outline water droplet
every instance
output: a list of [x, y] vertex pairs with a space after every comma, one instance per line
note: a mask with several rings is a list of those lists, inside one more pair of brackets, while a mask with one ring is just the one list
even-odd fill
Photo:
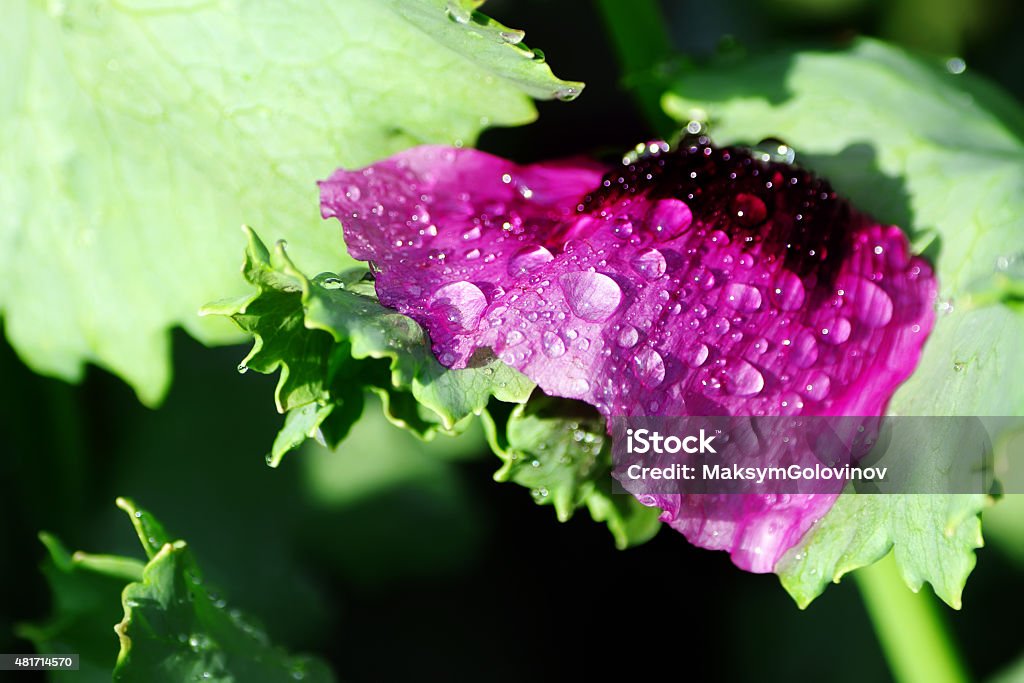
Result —
[[946, 60], [946, 70], [951, 74], [958, 75], [964, 73], [966, 69], [966, 61], [959, 57], [954, 57]]
[[571, 86], [567, 87], [562, 87], [558, 88], [553, 92], [556, 98], [562, 101], [571, 101], [577, 98], [580, 92], [580, 88]]
[[521, 275], [536, 270], [554, 259], [550, 251], [544, 247], [539, 245], [531, 245], [521, 249], [510, 259], [508, 267], [508, 273], [513, 276]]
[[890, 322], [893, 314], [893, 302], [887, 293], [878, 285], [863, 278], [858, 278], [853, 282], [848, 282], [841, 285], [848, 295], [848, 301], [853, 305], [853, 314], [856, 318], [869, 327], [876, 328], [884, 326]]
[[526, 35], [522, 30], [507, 29], [499, 32], [500, 39], [509, 44], [516, 45], [520, 43]]
[[822, 327], [819, 333], [821, 340], [832, 345], [837, 345], [843, 343], [849, 338], [852, 328], [851, 324], [847, 319], [839, 317]]
[[805, 330], [798, 335], [791, 348], [790, 357], [797, 366], [801, 368], [807, 368], [813, 365], [817, 359], [819, 354], [816, 340], [812, 332]]
[[698, 344], [687, 362], [690, 367], [695, 368], [702, 366], [705, 363], [709, 356], [709, 349], [707, 345], [703, 344]]
[[203, 634], [191, 634], [188, 639], [188, 645], [193, 651], [198, 652], [209, 648], [210, 644], [209, 638]]
[[804, 406], [803, 400], [798, 394], [791, 392], [785, 392], [780, 395], [779, 404], [779, 415], [795, 415], [800, 413]]
[[462, 239], [468, 241], [478, 239], [481, 235], [481, 231], [479, 226], [474, 226], [462, 234]]
[[466, 281], [458, 281], [443, 286], [435, 292], [430, 301], [430, 308], [439, 313], [453, 326], [464, 331], [471, 331], [476, 329], [487, 305], [486, 295], [475, 285]]
[[320, 282], [321, 287], [332, 290], [343, 289], [345, 286], [344, 282], [339, 278], [335, 277], [325, 277]]
[[552, 380], [557, 391], [564, 392], [567, 397], [584, 397], [590, 389], [590, 385], [589, 381], [582, 377], [566, 376], [562, 376]]
[[237, 367], [237, 371], [241, 374], [245, 374], [249, 369], [247, 365], [243, 363], [240, 363]]
[[775, 138], [766, 138], [753, 148], [752, 152], [764, 162], [771, 162], [788, 164], [792, 164], [795, 160], [796, 153], [794, 149], [782, 141]]
[[566, 350], [565, 344], [561, 337], [555, 332], [548, 330], [542, 336], [542, 348], [545, 354], [552, 358], [563, 356]]
[[762, 296], [759, 290], [752, 286], [740, 283], [732, 283], [725, 288], [725, 295], [727, 303], [734, 308], [740, 311], [747, 312], [752, 312], [758, 310], [762, 304]]
[[359, 187], [355, 185], [348, 185], [345, 190], [345, 197], [353, 201], [358, 201], [361, 197], [361, 191]]
[[770, 292], [770, 297], [774, 304], [783, 310], [794, 310], [799, 308], [803, 305], [805, 298], [805, 290], [801, 278], [791, 271], [783, 270], [776, 277]]
[[465, 259], [470, 260], [474, 260], [480, 257], [481, 253], [479, 249], [475, 248], [470, 250], [465, 253]]
[[461, 0], [448, 0], [446, 7], [446, 12], [450, 19], [461, 24], [468, 24], [473, 16], [471, 10], [466, 7]]
[[692, 213], [690, 208], [681, 200], [670, 198], [656, 201], [647, 215], [647, 224], [657, 240], [664, 241], [674, 239], [689, 229], [692, 223]]
[[661, 355], [653, 349], [649, 348], [643, 348], [634, 358], [634, 370], [637, 377], [645, 387], [652, 388], [658, 386], [664, 380], [666, 371], [664, 361]]
[[654, 248], [647, 248], [636, 253], [631, 262], [634, 269], [641, 275], [648, 280], [655, 280], [661, 277], [666, 272], [666, 261], [662, 253]]
[[576, 316], [590, 322], [604, 322], [618, 309], [622, 299], [622, 291], [618, 284], [610, 277], [601, 273], [585, 271], [561, 275], [559, 281], [569, 307]]
[[617, 342], [620, 347], [625, 348], [631, 348], [636, 345], [639, 339], [639, 334], [636, 328], [628, 324], [623, 327], [618, 336]]
[[826, 398], [830, 389], [830, 378], [822, 372], [812, 372], [805, 380], [804, 385], [800, 387], [799, 391], [808, 398], [815, 401], [820, 401]]
[[740, 193], [733, 199], [732, 206], [732, 210], [735, 221], [742, 227], [749, 229], [758, 226], [766, 220], [767, 216], [767, 209], [763, 200], [755, 195], [744, 193]]
[[759, 370], [749, 363], [741, 359], [729, 360], [729, 364], [724, 373], [726, 392], [738, 396], [752, 396], [761, 392], [764, 386], [764, 379]]
[[712, 329], [715, 334], [720, 336], [728, 332], [731, 326], [727, 318], [720, 316], [712, 320]]
[[518, 330], [511, 330], [506, 336], [505, 341], [506, 345], [510, 347], [517, 345], [521, 343], [525, 340], [524, 334]]
[[703, 266], [699, 266], [693, 273], [690, 280], [703, 290], [707, 291], [713, 288], [716, 282], [714, 275], [711, 271]]
[[631, 220], [625, 217], [617, 217], [611, 221], [611, 232], [616, 237], [624, 240], [629, 238], [633, 233], [633, 224]]

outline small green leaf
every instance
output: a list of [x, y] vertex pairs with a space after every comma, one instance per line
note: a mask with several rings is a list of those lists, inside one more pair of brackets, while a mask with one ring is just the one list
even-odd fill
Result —
[[205, 586], [199, 568], [184, 541], [172, 540], [155, 516], [120, 497], [116, 504], [127, 513], [150, 560], [146, 563], [130, 558], [80, 553], [69, 555], [57, 539], [47, 534], [39, 535], [50, 554], [42, 569], [54, 593], [54, 616], [42, 625], [20, 625], [18, 634], [33, 641], [39, 652], [74, 652], [80, 654], [80, 671], [51, 673], [51, 681], [111, 681], [111, 670], [115, 681], [151, 683], [209, 680], [224, 683], [281, 683], [302, 680], [318, 683], [334, 680], [326, 664], [308, 657], [291, 656], [271, 643], [265, 633], [238, 610], [229, 608]]
[[[781, 139], [796, 149], [798, 162], [825, 176], [860, 208], [906, 229], [915, 248], [934, 262], [942, 294], [937, 321], [916, 372], [894, 395], [889, 412], [907, 415], [1020, 415], [1024, 409], [1024, 385], [1006, 379], [1024, 375], [1024, 355], [1017, 349], [1024, 330], [1020, 301], [1024, 242], [1024, 112], [1008, 96], [970, 73], [950, 74], [941, 63], [921, 60], [876, 41], [861, 39], [847, 50], [783, 52], [684, 74], [662, 100], [667, 111], [679, 121], [702, 120], [718, 143], [756, 143], [765, 138]], [[782, 582], [802, 606], [846, 572], [876, 561], [892, 546], [904, 580], [916, 591], [927, 580], [944, 601], [956, 607], [982, 537], [977, 516], [986, 503], [985, 496], [845, 496], [777, 566]], [[947, 457], [941, 442], [936, 443], [930, 457]]]
[[203, 585], [201, 575], [187, 546], [182, 540], [163, 546], [146, 566], [141, 581], [128, 584], [123, 593], [124, 617], [115, 629], [121, 641], [121, 649], [114, 672], [114, 681], [155, 683], [206, 680], [243, 683], [280, 682], [303, 680], [314, 683], [334, 680], [325, 664], [310, 658], [290, 656], [270, 643], [265, 633], [237, 610], [227, 609], [223, 601], [213, 596]]
[[579, 507], [586, 506], [594, 520], [606, 522], [619, 548], [644, 543], [660, 529], [659, 510], [641, 505], [632, 495], [612, 495], [610, 441], [605, 430], [605, 419], [583, 403], [552, 398], [539, 394], [524, 405], [516, 406], [506, 420], [500, 422], [489, 415], [485, 422], [491, 447], [505, 463], [494, 476], [497, 481], [511, 481], [529, 489], [534, 500], [540, 505], [553, 505], [560, 521], [567, 521]]
[[49, 680], [58, 683], [66, 682], [108, 683], [116, 660], [117, 641], [111, 627], [121, 618], [120, 594], [127, 583], [142, 579], [144, 564], [133, 558], [91, 555], [79, 552], [70, 555], [57, 538], [44, 532], [39, 537], [49, 553], [41, 569], [53, 595], [53, 615], [40, 624], [21, 624], [16, 629], [17, 635], [31, 641], [39, 653], [79, 653], [79, 670], [71, 672], [51, 671]]
[[292, 263], [280, 242], [272, 254], [249, 228], [244, 274], [257, 289], [250, 297], [212, 304], [203, 309], [203, 315], [227, 315], [256, 339], [253, 348], [239, 367], [269, 374], [281, 370], [276, 394], [278, 410], [287, 414], [285, 426], [274, 445], [269, 462], [275, 466], [284, 454], [313, 436], [333, 447], [342, 439], [362, 410], [362, 391], [372, 389], [385, 402], [385, 412], [394, 423], [428, 438], [438, 431], [459, 432], [470, 416], [483, 412], [492, 396], [504, 402], [523, 403], [535, 386], [521, 374], [494, 358], [486, 358], [470, 369], [448, 370], [434, 359], [426, 334], [414, 320], [380, 305], [365, 270], [352, 270], [340, 274], [324, 273], [310, 280]]
[[313, 0], [295, 3], [164, 0], [156, 4], [138, 0], [13, 1], [5, 4], [0, 30], [0, 150], [0, 269], [5, 275], [0, 301], [6, 335], [25, 362], [38, 371], [76, 381], [89, 361], [121, 375], [150, 406], [161, 400], [169, 381], [169, 328], [179, 325], [206, 344], [229, 343], [239, 338], [232, 326], [193, 315], [196, 307], [234, 286], [235, 228], [242, 223], [282, 225], [295, 253], [312, 268], [336, 270], [350, 266], [339, 231], [321, 221], [315, 182], [340, 166], [359, 167], [419, 143], [472, 144], [483, 127], [528, 124], [537, 114], [527, 95], [544, 98], [569, 97], [583, 86], [556, 78], [545, 63], [516, 42], [523, 35], [472, 11], [479, 2], [432, 0]]
[[160, 522], [151, 515], [138, 508], [132, 500], [118, 497], [115, 502], [117, 506], [128, 514], [148, 558], [152, 559], [164, 546], [172, 540]]

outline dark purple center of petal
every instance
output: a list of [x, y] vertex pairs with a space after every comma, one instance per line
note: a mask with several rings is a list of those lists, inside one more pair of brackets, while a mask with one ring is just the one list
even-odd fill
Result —
[[[747, 149], [733, 147], [713, 148], [705, 136], [687, 138], [676, 152], [641, 157], [629, 165], [612, 171], [605, 176], [600, 187], [585, 196], [577, 210], [584, 213], [599, 212], [640, 195], [649, 200], [680, 200], [687, 208], [693, 221], [712, 230], [721, 230], [746, 253], [756, 250], [762, 254], [784, 259], [785, 267], [802, 277], [814, 271], [821, 280], [831, 281], [850, 247], [849, 239], [852, 229], [850, 205], [838, 197], [827, 182], [791, 165], [756, 160]], [[685, 220], [675, 214], [673, 203], [662, 206], [656, 203], [648, 219], [666, 233]]]

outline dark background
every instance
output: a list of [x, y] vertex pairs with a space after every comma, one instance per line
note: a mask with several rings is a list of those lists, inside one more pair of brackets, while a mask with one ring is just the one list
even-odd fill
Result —
[[[112, 500], [122, 494], [155, 512], [175, 535], [189, 540], [208, 576], [234, 604], [257, 616], [280, 644], [328, 657], [343, 680], [550, 680], [606, 673], [613, 662], [643, 677], [667, 668], [680, 678], [886, 680], [890, 675], [852, 579], [833, 587], [801, 613], [773, 577], [748, 574], [733, 567], [725, 554], [698, 550], [669, 529], [642, 547], [617, 552], [606, 529], [583, 513], [561, 525], [550, 508], [535, 506], [527, 490], [490, 479], [498, 464], [475, 432], [454, 442], [443, 438], [426, 447], [384, 423], [373, 404], [356, 433], [333, 455], [315, 447], [288, 457], [278, 471], [263, 462], [281, 419], [271, 404], [274, 378], [236, 374], [243, 347], [210, 350], [179, 333], [175, 337], [175, 386], [158, 412], [142, 407], [122, 382], [96, 369], [76, 388], [31, 374], [3, 343], [0, 353], [0, 652], [31, 652], [31, 645], [13, 638], [13, 624], [47, 616], [50, 596], [36, 567], [44, 555], [35, 535], [41, 528], [56, 533], [72, 549], [139, 555], [133, 531]], [[963, 56], [971, 70], [989, 75], [1020, 97], [1024, 88], [1024, 42], [1017, 39], [1024, 12], [1020, 3], [952, 0], [877, 2], [855, 0], [744, 2], [664, 2], [675, 48], [696, 59], [711, 54], [726, 35], [752, 51], [776, 43], [838, 44], [858, 33], [872, 34], [943, 57]], [[558, 75], [587, 82], [587, 91], [574, 103], [539, 103], [540, 121], [523, 129], [488, 131], [478, 146], [522, 160], [622, 150], [652, 136], [624, 89], [600, 19], [587, 1], [491, 0], [484, 9], [507, 25], [528, 29], [527, 43], [543, 48]], [[981, 550], [959, 614], [942, 607], [974, 676], [985, 679], [1021, 656], [1020, 629], [1003, 627], [1019, 614], [1023, 571], [1011, 542]], [[110, 631], [111, 665], [118, 644]]]

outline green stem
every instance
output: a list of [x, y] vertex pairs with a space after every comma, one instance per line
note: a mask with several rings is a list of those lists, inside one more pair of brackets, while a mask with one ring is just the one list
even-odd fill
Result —
[[894, 557], [891, 553], [877, 563], [854, 572], [866, 607], [895, 680], [901, 683], [960, 683], [970, 680], [935, 602], [927, 592], [914, 593], [908, 589], [901, 576]]
[[668, 59], [671, 53], [671, 46], [665, 23], [656, 0], [594, 0], [617, 55], [626, 84], [632, 90], [638, 106], [654, 131], [665, 138], [675, 132], [676, 126], [661, 108], [660, 100], [665, 88], [655, 70]]

